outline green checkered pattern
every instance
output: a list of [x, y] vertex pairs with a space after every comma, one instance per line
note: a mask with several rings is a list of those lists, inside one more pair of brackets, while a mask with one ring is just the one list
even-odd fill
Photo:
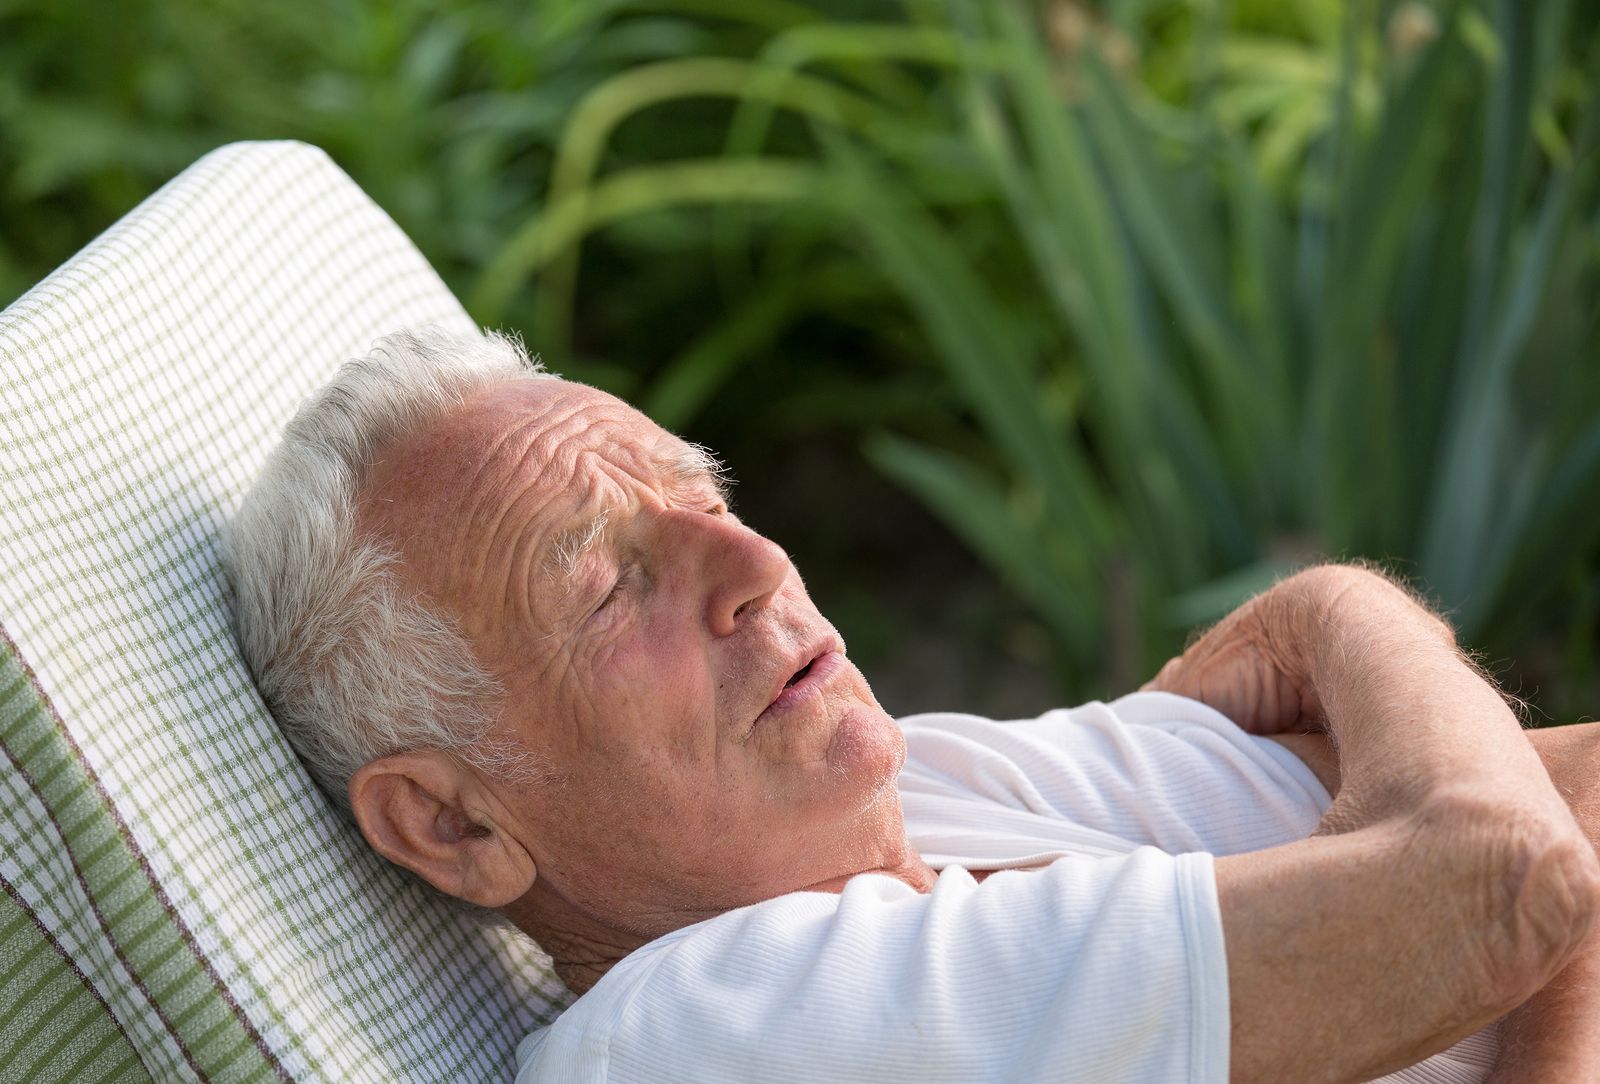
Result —
[[427, 323], [465, 332], [472, 322], [396, 225], [317, 149], [289, 142], [225, 146], [195, 164], [0, 315], [0, 861], [0, 1081], [191, 1080], [509, 1080], [517, 1039], [561, 1010], [567, 995], [537, 948], [512, 931], [466, 918], [378, 859], [316, 789], [263, 708], [234, 645], [217, 536], [298, 403], [380, 334]]

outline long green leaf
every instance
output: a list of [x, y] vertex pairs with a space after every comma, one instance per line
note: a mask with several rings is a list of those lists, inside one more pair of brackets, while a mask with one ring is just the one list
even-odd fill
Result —
[[[1502, 24], [1511, 40], [1503, 54], [1511, 58], [1500, 82], [1517, 84], [1497, 91], [1486, 121], [1488, 127], [1479, 214], [1473, 236], [1474, 265], [1464, 334], [1450, 401], [1451, 411], [1439, 462], [1422, 551], [1423, 568], [1435, 590], [1459, 611], [1463, 631], [1472, 636], [1496, 604], [1496, 572], [1508, 563], [1517, 544], [1519, 519], [1503, 511], [1525, 455], [1513, 414], [1512, 379], [1538, 305], [1546, 291], [1561, 236], [1569, 221], [1577, 167], [1557, 168], [1547, 183], [1530, 238], [1515, 259], [1507, 256], [1509, 221], [1518, 192], [1505, 165], [1491, 158], [1489, 147], [1521, 159], [1533, 153], [1531, 110], [1532, 81], [1531, 58], [1535, 34], [1521, 21], [1525, 13], [1501, 8]], [[1586, 154], [1600, 137], [1600, 104], [1592, 101], [1583, 121], [1580, 144]], [[1477, 260], [1491, 261], [1492, 267], [1478, 267]]]
[[1251, 473], [1258, 492], [1271, 489], [1262, 475], [1269, 468], [1261, 450], [1286, 447], [1290, 436], [1290, 418], [1274, 406], [1290, 399], [1281, 369], [1264, 360], [1261, 346], [1244, 334], [1233, 313], [1228, 292], [1228, 275], [1221, 258], [1224, 236], [1207, 217], [1191, 208], [1186, 194], [1175, 185], [1142, 136], [1141, 125], [1123, 100], [1121, 91], [1098, 58], [1091, 56], [1086, 66], [1092, 77], [1087, 113], [1110, 174], [1111, 183], [1147, 263], [1164, 289], [1205, 367], [1204, 372], [1220, 414], [1219, 438], [1231, 444], [1233, 463]]
[[1044, 415], [1035, 389], [1036, 363], [1015, 322], [1002, 310], [959, 252], [922, 213], [895, 194], [897, 187], [879, 176], [860, 154], [836, 144], [831, 152], [847, 179], [846, 198], [855, 211], [858, 225], [887, 272], [917, 312], [945, 368], [974, 409], [989, 436], [1054, 511], [1054, 523], [1070, 523], [1084, 532], [1086, 554], [1102, 551], [1109, 540], [1110, 525], [1100, 511], [1091, 476], [1065, 434], [1053, 428]]
[[[621, 122], [647, 109], [680, 99], [701, 97], [760, 98], [776, 106], [847, 127], [867, 125], [876, 105], [833, 83], [799, 75], [779, 82], [763, 79], [761, 69], [747, 61], [712, 57], [693, 57], [640, 66], [617, 75], [590, 92], [574, 111], [557, 151], [548, 198], [553, 207], [580, 196], [592, 184], [603, 153]], [[579, 249], [573, 245], [554, 258], [537, 286], [538, 338], [545, 349], [564, 354], [569, 338], [570, 311], [578, 274]]]
[[[872, 89], [893, 113], [893, 123], [872, 127], [869, 141], [884, 153], [892, 153], [911, 127], [913, 152], [925, 155], [929, 140], [939, 133], [917, 129], [924, 89], [910, 66], [948, 68], [976, 59], [990, 68], [999, 64], [998, 53], [985, 43], [968, 43], [944, 26], [861, 23], [801, 26], [772, 38], [756, 57], [751, 84], [741, 96], [727, 131], [724, 153], [733, 158], [757, 155], [765, 148], [785, 87], [809, 66], [827, 64], [855, 82]], [[713, 224], [719, 279], [727, 289], [752, 277], [746, 264], [750, 231], [744, 208], [730, 206], [717, 209]]]
[[[1064, 326], [1081, 346], [1097, 405], [1093, 420], [1099, 452], [1132, 522], [1132, 542], [1145, 550], [1147, 567], [1170, 570], [1181, 580], [1204, 551], [1202, 521], [1211, 517], [1227, 523], [1234, 507], [1229, 495], [1210, 507], [1189, 502], [1172, 480], [1174, 464], [1209, 477], [1216, 473], [1211, 449], [1195, 445], [1185, 461], [1167, 454], [1157, 401], [1166, 396], [1167, 414], [1183, 410], [1182, 397], [1170, 396], [1163, 356], [1139, 297], [1143, 289], [1120, 230], [1110, 192], [1095, 169], [1087, 137], [1073, 112], [1062, 107], [1044, 56], [1016, 7], [1005, 3], [994, 10], [1002, 43], [1010, 52], [1004, 104], [987, 88], [987, 70], [980, 64], [969, 65], [965, 74], [974, 106], [970, 111], [1018, 232], [1036, 268], [1038, 286], [1054, 304]], [[1000, 117], [1014, 110], [1027, 156], [1012, 142]], [[1210, 494], [1229, 494], [1225, 485], [1204, 485]]]
[[1017, 593], [1042, 616], [1080, 658], [1096, 656], [1101, 626], [1100, 596], [1102, 588], [1096, 577], [1083, 571], [1068, 580], [1039, 543], [1045, 524], [1020, 518], [1005, 497], [999, 482], [980, 473], [969, 463], [953, 455], [884, 433], [871, 437], [864, 448], [868, 459], [880, 470], [915, 495], [947, 524], [951, 530], [1001, 574]]
[[720, 159], [680, 161], [669, 165], [637, 168], [613, 175], [546, 208], [515, 231], [482, 274], [468, 303], [479, 322], [494, 323], [514, 293], [523, 287], [532, 274], [592, 230], [630, 215], [676, 206], [743, 200], [762, 202], [795, 202], [820, 199], [825, 176], [817, 167], [786, 161], [757, 160], [731, 161]]
[[[1228, 427], [1203, 425], [1185, 380], [1171, 361], [1148, 297], [1148, 286], [1121, 227], [1124, 193], [1096, 167], [1092, 135], [1056, 92], [1046, 59], [1015, 8], [1007, 3], [995, 9], [999, 34], [1016, 59], [1007, 72], [1008, 103], [999, 103], [980, 81], [981, 67], [968, 73], [973, 123], [1036, 272], [1037, 288], [1053, 301], [1064, 331], [1082, 347], [1097, 406], [1090, 421], [1099, 450], [1133, 521], [1133, 544], [1143, 550], [1146, 567], [1163, 570], [1157, 582], [1187, 582], [1206, 566], [1206, 551], [1215, 543], [1234, 561], [1246, 559], [1253, 548], [1235, 487], [1227, 482], [1216, 437]], [[1028, 157], [1009, 139], [1000, 117], [1014, 111]]]
[[[1317, 315], [1306, 427], [1308, 481], [1317, 487], [1313, 524], [1333, 549], [1359, 548], [1364, 540], [1396, 529], [1405, 517], [1398, 508], [1403, 486], [1392, 450], [1399, 407], [1391, 362], [1381, 352], [1384, 340], [1382, 304], [1398, 274], [1407, 224], [1419, 214], [1448, 132], [1446, 82], [1464, 52], [1458, 35], [1449, 23], [1385, 109], [1376, 137], [1357, 144], [1351, 131], [1343, 134], [1347, 165], [1346, 196], [1339, 201], [1323, 296], [1306, 301]], [[1359, 433], [1349, 430], [1359, 418]]]

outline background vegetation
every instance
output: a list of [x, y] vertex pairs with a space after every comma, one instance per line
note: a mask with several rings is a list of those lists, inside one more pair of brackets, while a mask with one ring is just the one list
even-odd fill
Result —
[[196, 156], [234, 138], [297, 138], [323, 146], [415, 239], [480, 321], [518, 328], [554, 368], [629, 396], [667, 425], [719, 448], [746, 479], [743, 513], [788, 546], [893, 710], [955, 706], [1019, 712], [1130, 688], [1182, 645], [1187, 632], [1312, 555], [1380, 559], [1435, 597], [1511, 685], [1558, 720], [1596, 713], [1600, 681], [1600, 12], [1583, 3], [1204, 0], [521, 0], [253, 3], [236, 0], [0, 0], [0, 304], [6, 303]]

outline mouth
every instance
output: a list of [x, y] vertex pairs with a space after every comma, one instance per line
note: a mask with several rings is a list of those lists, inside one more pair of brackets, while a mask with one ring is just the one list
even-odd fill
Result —
[[843, 646], [836, 637], [830, 636], [799, 653], [793, 661], [793, 668], [775, 692], [752, 726], [757, 725], [768, 719], [785, 714], [814, 695], [819, 693], [824, 686], [845, 664]]
[[806, 663], [803, 667], [792, 675], [785, 684], [784, 689], [791, 688], [806, 676], [810, 671], [816, 659], [812, 659]]

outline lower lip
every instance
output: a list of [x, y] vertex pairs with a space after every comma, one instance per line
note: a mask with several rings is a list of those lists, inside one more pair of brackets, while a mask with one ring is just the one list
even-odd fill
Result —
[[846, 666], [845, 656], [840, 651], [828, 651], [814, 660], [803, 678], [791, 686], [785, 687], [776, 699], [757, 717], [757, 723], [784, 713], [814, 694], [820, 693], [821, 688]]

